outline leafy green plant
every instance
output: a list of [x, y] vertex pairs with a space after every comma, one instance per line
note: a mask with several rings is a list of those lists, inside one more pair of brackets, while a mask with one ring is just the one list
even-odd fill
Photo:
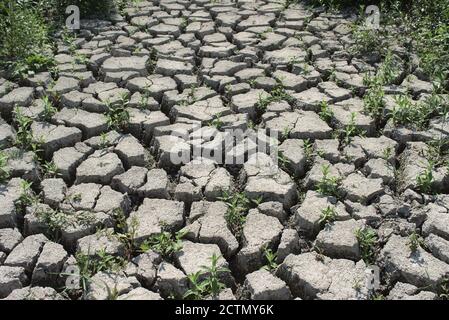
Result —
[[371, 296], [371, 300], [377, 301], [386, 300], [386, 298], [383, 294], [377, 293], [379, 294], [375, 294]]
[[109, 129], [122, 130], [127, 128], [130, 119], [130, 115], [127, 109], [127, 105], [129, 101], [127, 96], [122, 96], [120, 103], [113, 104], [107, 103], [108, 109], [106, 112], [107, 122]]
[[376, 82], [377, 83], [372, 84], [368, 91], [366, 93], [363, 98], [364, 106], [364, 110], [371, 115], [374, 119], [378, 120], [382, 117], [384, 109], [386, 105], [384, 98], [385, 94], [382, 85]]
[[276, 263], [277, 255], [277, 254], [272, 251], [273, 250], [266, 247], [264, 247], [263, 251], [263, 255], [266, 261], [266, 263], [263, 268], [266, 270], [271, 272], [271, 271], [275, 270], [278, 266], [277, 261]]
[[103, 149], [107, 147], [108, 147], [108, 146], [110, 142], [108, 136], [108, 134], [104, 132], [100, 134], [100, 141], [99, 145], [101, 149]]
[[146, 89], [145, 92], [142, 94], [141, 94], [138, 106], [141, 109], [146, 109], [148, 105], [148, 102], [150, 98], [149, 92]]
[[58, 211], [47, 210], [40, 206], [39, 205], [35, 213], [35, 214], [39, 221], [47, 226], [48, 229], [46, 233], [49, 238], [58, 243], [60, 239], [60, 232], [63, 228], [68, 226], [70, 223], [66, 214]]
[[288, 139], [292, 130], [292, 128], [286, 127], [285, 127], [282, 132], [281, 135], [281, 139], [284, 140]]
[[87, 64], [89, 63], [89, 59], [86, 55], [77, 53], [76, 55], [75, 53], [74, 59], [74, 63], [77, 64]]
[[88, 0], [57, 0], [56, 2], [57, 8], [63, 12], [64, 8], [70, 5], [77, 5], [80, 9], [80, 13], [85, 17], [108, 17], [114, 8], [119, 8], [133, 1], [131, 0], [106, 0], [102, 1]]
[[197, 300], [201, 300], [206, 294], [206, 290], [205, 285], [202, 281], [201, 283], [201, 278], [203, 273], [200, 271], [197, 272], [192, 274], [187, 275], [190, 285], [191, 289], [188, 290], [183, 297], [184, 299]]
[[325, 225], [332, 222], [336, 220], [338, 215], [335, 209], [335, 207], [331, 206], [327, 206], [326, 208], [321, 211], [319, 222], [320, 225]]
[[389, 146], [390, 147], [386, 147], [382, 152], [382, 158], [387, 161], [392, 157], [393, 153], [393, 148]]
[[377, 77], [383, 85], [386, 85], [393, 84], [396, 79], [397, 75], [399, 72], [398, 67], [398, 63], [395, 59], [392, 52], [388, 51], [386, 54], [383, 62], [379, 68], [377, 72]]
[[313, 143], [309, 140], [311, 139], [305, 139], [303, 142], [305, 157], [306, 155], [307, 162], [311, 163], [314, 154], [314, 150]]
[[222, 116], [219, 114], [217, 115], [215, 115], [213, 120], [211, 121], [210, 121], [209, 125], [216, 128], [218, 130], [220, 130], [223, 126], [224, 124], [220, 117]]
[[0, 182], [3, 182], [9, 178], [10, 174], [8, 167], [7, 168], [8, 162], [8, 156], [5, 152], [1, 151], [0, 152]]
[[[346, 5], [352, 6], [356, 4], [360, 6], [359, 20], [353, 25], [352, 36], [355, 43], [351, 49], [353, 53], [364, 55], [374, 53], [381, 55], [389, 54], [385, 51], [393, 45], [403, 46], [406, 50], [419, 58], [419, 66], [430, 78], [443, 73], [444, 88], [449, 88], [449, 14], [449, 3], [445, 0], [378, 0], [374, 1], [362, 0], [356, 2], [352, 0], [310, 0], [309, 2], [318, 5], [326, 5], [329, 9], [336, 3], [341, 6]], [[365, 24], [365, 5], [377, 4], [381, 10], [381, 30], [369, 29]]]
[[230, 229], [237, 238], [240, 238], [246, 218], [245, 214], [249, 209], [250, 205], [250, 201], [244, 193], [236, 193], [230, 194], [226, 192], [218, 200], [224, 201], [228, 207], [228, 209], [225, 218]]
[[288, 171], [288, 168], [290, 164], [290, 160], [284, 155], [282, 151], [278, 151], [278, 159], [279, 167], [286, 171]]
[[16, 139], [15, 144], [20, 147], [26, 149], [30, 149], [30, 146], [34, 143], [34, 138], [30, 129], [33, 122], [31, 118], [23, 114], [20, 108], [16, 107], [14, 110], [14, 122], [17, 128]]
[[43, 104], [43, 108], [42, 119], [46, 121], [50, 121], [52, 117], [56, 114], [58, 110], [54, 106], [52, 102], [48, 96], [44, 96], [42, 99]]
[[407, 244], [412, 252], [416, 252], [418, 248], [423, 247], [424, 247], [424, 239], [415, 231], [409, 235]]
[[78, 203], [82, 201], [82, 195], [79, 193], [75, 193], [77, 194], [73, 194], [73, 196], [71, 198], [72, 201], [77, 202], [78, 202]]
[[404, 95], [400, 95], [395, 97], [395, 105], [391, 113], [391, 116], [395, 124], [412, 125], [417, 124], [421, 121], [418, 108], [416, 104], [412, 103], [412, 101], [409, 96]]
[[193, 299], [197, 300], [212, 296], [212, 297], [216, 297], [226, 286], [221, 282], [220, 278], [220, 274], [225, 272], [229, 272], [229, 269], [218, 266], [218, 260], [221, 258], [214, 253], [210, 259], [212, 264], [209, 266], [202, 266], [203, 270], [198, 272], [194, 274], [188, 275], [189, 280], [191, 285], [191, 289], [186, 292], [183, 298], [186, 299]]
[[108, 284], [105, 283], [105, 284], [107, 291], [107, 296], [106, 300], [117, 300], [119, 296], [119, 290], [117, 288], [117, 283], [114, 283], [114, 287], [112, 288], [110, 288]]
[[113, 211], [113, 216], [116, 224], [115, 227], [115, 235], [118, 239], [124, 246], [125, 250], [125, 256], [129, 261], [134, 253], [138, 250], [138, 246], [136, 242], [136, 234], [138, 226], [138, 219], [131, 219], [128, 225], [127, 218], [122, 208], [118, 208]]
[[449, 138], [445, 137], [441, 135], [438, 139], [431, 140], [427, 143], [428, 147], [428, 151], [426, 155], [430, 162], [434, 163], [434, 167], [438, 167], [448, 163], [449, 157]]
[[294, 98], [287, 92], [282, 84], [283, 83], [279, 83], [270, 91], [270, 95], [264, 95], [260, 94], [259, 97], [258, 101], [256, 105], [257, 110], [261, 113], [265, 112], [269, 104], [273, 103], [274, 102], [278, 102], [283, 100], [289, 102], [295, 101], [294, 100]]
[[429, 12], [435, 12], [435, 8], [439, 11], [433, 15], [438, 15], [446, 12], [446, 17], [444, 18], [439, 17], [440, 21], [433, 18], [418, 24], [411, 33], [411, 38], [415, 40], [416, 50], [420, 58], [420, 65], [425, 72], [430, 76], [434, 77], [443, 74], [442, 81], [442, 87], [449, 88], [448, 72], [449, 70], [449, 40], [449, 13], [449, 4], [447, 3], [433, 4], [425, 9], [420, 8], [420, 14], [424, 15]]
[[153, 73], [156, 66], [157, 60], [158, 60], [158, 56], [157, 52], [153, 47], [150, 51], [149, 58], [146, 65], [147, 69], [150, 74]]
[[[106, 271], [118, 271], [122, 269], [125, 265], [125, 260], [122, 258], [113, 256], [109, 254], [103, 249], [98, 251], [97, 251], [95, 255], [92, 255], [81, 252], [76, 253], [75, 257], [77, 265], [79, 269], [79, 275], [78, 273], [83, 298], [85, 298], [90, 284], [92, 280], [91, 277], [99, 272]], [[62, 273], [61, 275], [67, 275]], [[72, 274], [68, 274], [69, 276]]]
[[340, 179], [336, 177], [330, 176], [330, 165], [324, 165], [321, 167], [322, 175], [323, 175], [321, 179], [317, 184], [317, 190], [320, 194], [330, 196], [334, 196], [338, 197], [339, 193], [339, 189]]
[[416, 182], [418, 187], [421, 192], [427, 193], [431, 193], [432, 189], [433, 179], [434, 181], [433, 173], [434, 165], [431, 161], [424, 171], [417, 176], [416, 178]]
[[182, 249], [182, 239], [186, 233], [184, 232], [177, 232], [174, 236], [168, 232], [164, 232], [153, 236], [147, 240], [140, 246], [140, 251], [145, 252], [151, 249], [159, 253], [166, 258], [170, 258], [172, 254], [177, 252]]
[[377, 235], [376, 231], [374, 229], [367, 227], [356, 230], [355, 235], [358, 241], [361, 253], [362, 258], [366, 263], [370, 264], [374, 263], [376, 251]]
[[366, 27], [364, 24], [354, 24], [352, 28], [352, 36], [354, 43], [351, 48], [351, 52], [362, 55], [369, 54], [373, 53], [382, 54], [385, 47], [381, 36], [377, 30]]
[[54, 58], [48, 54], [34, 53], [21, 60], [14, 61], [9, 63], [9, 68], [11, 73], [11, 77], [17, 79], [23, 79], [28, 75], [32, 76], [36, 73], [45, 71], [49, 70], [53, 72], [56, 64]]
[[20, 212], [24, 213], [27, 207], [38, 203], [39, 201], [38, 197], [35, 194], [31, 187], [33, 183], [25, 180], [23, 180], [20, 184], [20, 195], [16, 201], [14, 203], [17, 211]]
[[25, 3], [13, 0], [5, 0], [0, 3], [0, 57], [6, 58], [3, 61], [11, 61], [10, 67], [15, 67], [19, 64], [23, 64], [34, 65], [40, 67], [45, 64], [45, 60], [44, 55], [36, 53], [44, 51], [48, 47], [49, 41], [48, 34], [49, 30], [41, 11], [36, 7]]
[[342, 129], [341, 130], [340, 134], [342, 138], [343, 144], [347, 145], [351, 143], [353, 137], [357, 136], [363, 133], [357, 126], [357, 125], [355, 120], [357, 115], [355, 112], [351, 112], [351, 117], [349, 123]]
[[44, 178], [54, 178], [58, 176], [59, 174], [59, 170], [55, 163], [52, 161], [48, 162], [48, 160], [41, 165], [44, 174]]
[[328, 104], [326, 101], [322, 101], [320, 104], [320, 110], [319, 115], [322, 120], [328, 123], [330, 123], [334, 115], [333, 111], [330, 109]]

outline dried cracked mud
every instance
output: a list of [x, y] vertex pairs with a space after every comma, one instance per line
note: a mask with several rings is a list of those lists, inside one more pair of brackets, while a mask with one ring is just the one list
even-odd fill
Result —
[[[413, 130], [390, 121], [376, 121], [364, 108], [365, 74], [379, 69], [377, 57], [355, 57], [349, 49], [352, 43], [350, 24], [356, 17], [355, 12], [328, 12], [298, 4], [286, 8], [275, 1], [249, 1], [143, 1], [106, 20], [82, 20], [80, 32], [69, 43], [61, 32], [56, 55], [58, 76], [46, 72], [31, 76], [21, 84], [0, 78], [0, 142], [8, 177], [0, 186], [0, 299], [179, 299], [187, 296], [193, 285], [189, 277], [199, 272], [200, 282], [211, 275], [203, 266], [212, 266], [213, 255], [223, 289], [213, 296], [203, 293], [205, 299], [369, 299], [382, 295], [388, 299], [438, 299], [445, 287], [449, 270], [449, 174], [444, 166], [429, 168], [429, 141], [449, 136], [448, 120], [434, 117], [426, 130]], [[393, 108], [395, 95], [409, 91], [417, 101], [431, 94], [432, 86], [418, 71], [399, 68], [395, 84], [385, 88], [386, 110]], [[29, 128], [42, 159], [13, 143], [23, 133], [12, 119], [17, 112], [33, 121]], [[226, 140], [231, 129], [244, 131], [243, 139]], [[56, 114], [46, 115], [47, 95], [57, 108]], [[78, 265], [95, 264], [88, 274], [77, 275]], [[367, 270], [374, 270], [374, 288], [367, 285]], [[258, 142], [271, 141], [267, 150], [256, 149]], [[172, 243], [168, 250], [163, 250], [163, 235]], [[279, 155], [273, 160], [273, 148]], [[201, 159], [192, 150], [200, 151]]]

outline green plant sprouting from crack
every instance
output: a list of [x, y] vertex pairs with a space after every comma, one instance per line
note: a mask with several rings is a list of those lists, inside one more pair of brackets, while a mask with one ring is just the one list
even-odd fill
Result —
[[322, 177], [318, 183], [317, 184], [317, 191], [322, 195], [339, 197], [339, 188], [340, 180], [338, 177], [334, 177], [330, 175], [330, 165], [323, 165], [321, 168], [322, 173]]
[[0, 151], [0, 182], [3, 182], [7, 180], [10, 176], [10, 170], [8, 167], [8, 163], [9, 155], [6, 153], [2, 151]]
[[223, 196], [218, 199], [223, 201], [227, 204], [228, 209], [225, 216], [228, 226], [233, 234], [238, 238], [240, 238], [246, 218], [246, 212], [249, 210], [251, 202], [244, 193], [235, 193], [231, 194], [227, 192], [224, 192]]
[[269, 248], [265, 247], [263, 249], [263, 256], [266, 262], [262, 269], [264, 269], [271, 272], [277, 269], [278, 265], [276, 261], [277, 259], [277, 254], [273, 252], [273, 250]]
[[376, 232], [373, 228], [365, 227], [356, 230], [355, 235], [359, 244], [361, 256], [365, 263], [370, 264], [374, 263], [376, 252], [376, 246], [378, 237]]
[[328, 224], [329, 223], [333, 222], [337, 219], [338, 215], [336, 210], [334, 206], [328, 206], [322, 210], [320, 215], [319, 224], [323, 226]]
[[433, 172], [434, 168], [434, 164], [430, 161], [428, 165], [424, 170], [424, 171], [419, 174], [416, 178], [416, 182], [417, 186], [421, 192], [426, 193], [428, 194], [432, 192], [432, 187], [434, 180]]
[[319, 115], [321, 119], [329, 124], [333, 118], [334, 116], [332, 109], [331, 109], [326, 101], [322, 101], [320, 104], [320, 110]]
[[197, 272], [193, 274], [187, 275], [190, 283], [191, 289], [186, 292], [183, 297], [185, 299], [195, 300], [199, 300], [203, 299], [207, 297], [217, 297], [222, 290], [226, 287], [224, 283], [221, 282], [220, 275], [223, 273], [230, 272], [228, 268], [218, 266], [218, 264], [220, 257], [214, 253], [210, 258], [211, 264], [210, 266], [202, 266], [202, 270]]
[[128, 95], [124, 94], [125, 95], [121, 95], [118, 103], [106, 103], [107, 107], [106, 115], [107, 119], [107, 124], [110, 129], [123, 130], [127, 128], [130, 120], [130, 116], [129, 112], [127, 108], [129, 101]]
[[413, 254], [415, 252], [421, 247], [425, 247], [424, 239], [415, 231], [411, 233], [408, 238], [407, 244]]
[[165, 231], [153, 236], [149, 239], [145, 240], [140, 246], [140, 251], [145, 252], [149, 250], [152, 250], [159, 253], [165, 258], [170, 259], [172, 255], [182, 249], [182, 238], [185, 236], [186, 232], [176, 232], [175, 235]]

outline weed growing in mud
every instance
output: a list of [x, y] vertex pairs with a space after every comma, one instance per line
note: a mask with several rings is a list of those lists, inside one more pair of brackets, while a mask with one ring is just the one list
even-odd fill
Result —
[[4, 152], [2, 151], [0, 151], [0, 182], [4, 182], [5, 181], [10, 177], [10, 173], [8, 167], [7, 168], [9, 156]]
[[[86, 298], [86, 296], [92, 276], [100, 272], [105, 271], [118, 271], [124, 268], [126, 261], [122, 258], [113, 256], [109, 254], [103, 249], [98, 251], [97, 251], [95, 255], [91, 255], [88, 253], [78, 252], [75, 256], [76, 262], [79, 269], [79, 274], [78, 274], [83, 298]], [[61, 275], [66, 275], [70, 276], [73, 274], [66, 274], [62, 273]]]
[[311, 139], [305, 139], [303, 142], [304, 153], [305, 153], [307, 165], [309, 168], [312, 163], [314, 154], [314, 148], [313, 143], [309, 140]]
[[43, 173], [44, 178], [54, 178], [58, 177], [59, 173], [59, 170], [55, 163], [53, 161], [47, 162], [49, 161], [45, 161], [41, 166]]
[[328, 206], [328, 207], [322, 210], [321, 213], [319, 221], [319, 224], [323, 226], [336, 220], [338, 215], [335, 209], [336, 208], [332, 206]]
[[49, 26], [39, 6], [32, 5], [27, 1], [4, 0], [0, 5], [0, 64], [7, 69], [11, 77], [18, 79], [22, 79], [30, 73], [45, 71], [54, 64], [54, 60], [48, 53], [50, 47], [49, 30]]
[[399, 95], [395, 97], [395, 105], [389, 115], [395, 124], [403, 125], [414, 129], [425, 130], [428, 126], [430, 119], [434, 116], [439, 116], [446, 120], [449, 108], [448, 99], [440, 95], [438, 95], [435, 91], [423, 100], [415, 102], [407, 95]]
[[20, 147], [24, 149], [30, 149], [34, 142], [34, 138], [30, 129], [33, 122], [31, 118], [23, 114], [20, 108], [16, 107], [14, 110], [14, 122], [17, 128], [15, 144]]
[[364, 104], [364, 110], [374, 118], [378, 123], [383, 116], [383, 112], [386, 105], [384, 98], [385, 94], [383, 86], [386, 85], [391, 84], [395, 81], [399, 71], [395, 65], [394, 55], [389, 51], [386, 56], [384, 61], [378, 69], [375, 75], [373, 76], [369, 73], [365, 73], [363, 82], [368, 88], [363, 98]]
[[274, 270], [278, 267], [278, 265], [276, 261], [277, 257], [277, 254], [272, 251], [273, 250], [266, 247], [265, 247], [263, 251], [263, 255], [266, 262], [266, 264], [262, 268], [270, 272]]
[[56, 114], [58, 110], [54, 106], [52, 102], [48, 96], [45, 96], [42, 98], [43, 106], [42, 120], [49, 121], [50, 121], [52, 117]]
[[186, 233], [184, 232], [177, 232], [174, 236], [168, 232], [164, 232], [153, 236], [149, 239], [143, 242], [140, 247], [141, 252], [145, 252], [151, 249], [152, 250], [160, 254], [166, 258], [171, 258], [172, 254], [177, 252], [182, 249], [182, 239]]
[[278, 151], [278, 160], [279, 166], [282, 170], [287, 171], [290, 164], [290, 160], [284, 155], [282, 151]]
[[358, 128], [355, 120], [357, 115], [354, 111], [353, 113], [352, 111], [350, 120], [348, 124], [342, 129], [341, 129], [339, 133], [342, 141], [344, 145], [347, 145], [351, 143], [353, 137], [361, 135], [364, 133], [360, 128]]
[[215, 127], [218, 130], [220, 130], [224, 125], [223, 121], [221, 120], [221, 116], [222, 115], [218, 114], [214, 116], [213, 120], [209, 122], [209, 126]]
[[323, 175], [321, 179], [317, 184], [317, 190], [321, 195], [338, 197], [339, 193], [339, 189], [340, 179], [336, 177], [330, 176], [330, 165], [324, 165], [321, 167], [322, 175]]
[[115, 231], [115, 235], [118, 239], [124, 246], [125, 250], [125, 256], [129, 261], [133, 255], [138, 249], [135, 239], [136, 239], [136, 234], [138, 226], [138, 221], [135, 219], [131, 219], [129, 223], [127, 223], [127, 218], [124, 212], [121, 208], [116, 208], [118, 209], [113, 210], [113, 216], [116, 223]]
[[329, 124], [334, 116], [334, 114], [333, 112], [329, 107], [328, 103], [326, 101], [322, 101], [320, 104], [320, 110], [319, 115], [321, 119]]
[[408, 242], [407, 243], [412, 253], [417, 251], [419, 247], [424, 247], [424, 239], [415, 231], [411, 233], [408, 238]]
[[377, 78], [379, 78], [382, 84], [387, 85], [389, 85], [395, 83], [397, 77], [400, 72], [399, 66], [401, 62], [397, 58], [391, 51], [388, 51], [384, 59], [377, 72]]
[[225, 217], [227, 222], [228, 226], [233, 234], [238, 238], [240, 238], [246, 218], [245, 214], [249, 210], [251, 201], [247, 197], [244, 193], [233, 193], [232, 195], [226, 192], [225, 192], [223, 196], [218, 199], [224, 201], [228, 207], [228, 209]]
[[394, 106], [390, 116], [395, 124], [408, 125], [414, 125], [418, 127], [418, 128], [422, 128], [423, 126], [422, 122], [426, 119], [423, 118], [418, 105], [412, 101], [410, 97], [406, 95], [400, 95], [395, 97], [395, 106]]
[[32, 205], [33, 204], [38, 203], [38, 199], [31, 188], [33, 183], [23, 180], [20, 184], [20, 188], [21, 192], [19, 197], [15, 204], [16, 204], [16, 207], [20, 208], [23, 210], [28, 206]]
[[127, 128], [129, 123], [130, 117], [129, 111], [127, 109], [127, 104], [129, 103], [129, 99], [127, 95], [123, 95], [118, 103], [113, 104], [109, 103], [106, 103], [108, 108], [107, 113], [106, 111], [107, 123], [109, 128], [121, 131]]
[[186, 299], [196, 300], [200, 300], [209, 297], [217, 297], [222, 290], [226, 288], [225, 284], [221, 282], [220, 278], [220, 274], [225, 272], [229, 272], [229, 269], [218, 266], [218, 261], [221, 257], [214, 253], [210, 259], [212, 265], [208, 266], [202, 266], [202, 271], [192, 274], [188, 275], [188, 278], [191, 285], [191, 289], [186, 292], [183, 298]]
[[110, 142], [108, 136], [108, 134], [104, 132], [100, 134], [100, 140], [99, 145], [100, 149], [102, 149], [107, 148]]
[[285, 127], [282, 132], [281, 135], [281, 139], [284, 140], [288, 139], [292, 130], [293, 129], [289, 127]]
[[279, 83], [271, 90], [270, 95], [266, 96], [265, 96], [261, 94], [259, 95], [259, 99], [256, 105], [257, 110], [261, 113], [265, 112], [269, 104], [282, 101], [293, 102], [294, 98], [287, 92], [282, 84], [283, 83]]
[[369, 88], [363, 98], [364, 104], [364, 110], [374, 118], [378, 121], [381, 119], [386, 104], [384, 99], [385, 93], [382, 85], [376, 82]]
[[36, 211], [35, 214], [39, 221], [44, 224], [48, 229], [46, 233], [53, 241], [59, 242], [60, 238], [60, 230], [69, 225], [68, 217], [67, 214], [57, 211], [47, 210], [39, 206]]
[[376, 294], [375, 294], [371, 296], [371, 300], [375, 301], [379, 301], [386, 300], [386, 297], [382, 294], [378, 293]]
[[352, 26], [352, 35], [354, 42], [353, 46], [351, 47], [351, 51], [356, 54], [361, 55], [371, 54], [375, 53], [380, 55], [383, 54], [383, 49], [384, 49], [382, 37], [378, 31], [367, 27], [364, 25], [356, 24]]
[[427, 144], [429, 148], [426, 155], [428, 160], [434, 164], [434, 167], [444, 166], [449, 164], [449, 138], [440, 136], [440, 138], [433, 140], [429, 141]]
[[418, 187], [421, 192], [426, 193], [428, 194], [432, 192], [432, 185], [434, 180], [433, 173], [434, 165], [431, 161], [424, 171], [419, 174], [416, 178], [416, 182]]
[[357, 229], [355, 235], [358, 241], [361, 253], [362, 258], [367, 264], [371, 264], [374, 262], [375, 258], [376, 251], [377, 235], [376, 231], [373, 229], [368, 227], [366, 228]]
[[383, 149], [382, 153], [382, 157], [385, 161], [389, 161], [389, 160], [393, 155], [393, 148], [389, 146], [384, 149]]

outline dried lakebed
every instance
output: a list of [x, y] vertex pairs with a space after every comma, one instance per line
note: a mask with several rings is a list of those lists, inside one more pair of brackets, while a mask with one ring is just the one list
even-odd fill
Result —
[[[287, 7], [275, 1], [160, 1], [143, 1], [106, 20], [82, 20], [80, 32], [72, 40], [60, 35], [56, 56], [58, 75], [45, 72], [32, 75], [19, 84], [0, 77], [0, 131], [2, 172], [8, 173], [0, 187], [0, 299], [117, 299], [122, 300], [207, 299], [437, 299], [446, 293], [449, 270], [449, 179], [447, 167], [435, 159], [435, 141], [443, 141], [449, 134], [448, 118], [432, 115], [425, 127], [414, 128], [395, 120], [399, 95], [409, 91], [414, 103], [427, 103], [433, 88], [416, 65], [406, 68], [402, 47], [393, 50], [394, 69], [392, 83], [384, 86], [385, 102], [381, 120], [367, 110], [367, 96], [373, 92], [365, 77], [382, 69], [379, 58], [354, 55], [350, 24], [357, 18], [352, 12], [330, 13], [298, 4]], [[374, 270], [372, 281], [367, 281], [367, 270]], [[440, 104], [447, 103], [447, 96], [440, 95]], [[236, 138], [230, 131], [242, 133]]]

